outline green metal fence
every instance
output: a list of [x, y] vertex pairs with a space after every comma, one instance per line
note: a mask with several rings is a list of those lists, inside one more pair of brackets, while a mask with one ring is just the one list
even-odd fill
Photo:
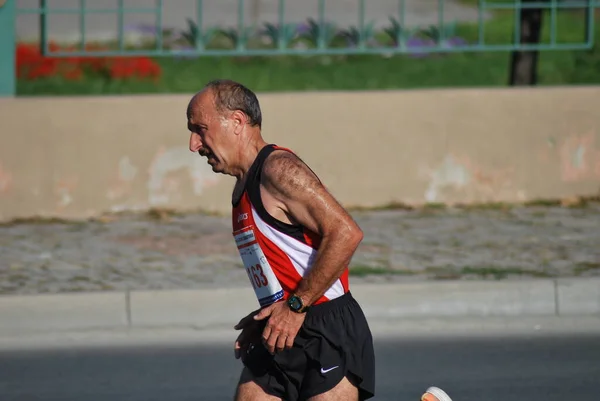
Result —
[[0, 97], [5, 96], [12, 96], [15, 92], [15, 82], [16, 78], [14, 53], [15, 55], [15, 0], [9, 0], [4, 2], [0, 7]]
[[[316, 15], [306, 21], [287, 22], [286, 13], [289, 2], [300, 0], [278, 0], [278, 20], [263, 24], [259, 27], [252, 27], [246, 22], [245, 3], [253, 0], [229, 0], [237, 2], [237, 24], [232, 27], [209, 26], [206, 21], [211, 17], [205, 13], [206, 0], [196, 0], [196, 15], [188, 20], [188, 29], [179, 38], [167, 37], [163, 20], [164, 7], [173, 4], [179, 0], [156, 0], [153, 7], [134, 8], [126, 7], [124, 0], [117, 0], [116, 8], [94, 8], [92, 0], [80, 0], [77, 8], [50, 8], [48, 0], [40, 0], [38, 8], [16, 8], [16, 0], [5, 0], [5, 4], [0, 8], [0, 95], [14, 95], [14, 82], [15, 20], [17, 15], [30, 14], [39, 15], [41, 51], [48, 57], [83, 56], [119, 56], [142, 55], [162, 57], [181, 56], [234, 56], [269, 55], [366, 54], [430, 52], [472, 52], [534, 50], [563, 50], [590, 49], [594, 44], [594, 10], [600, 6], [600, 0], [551, 0], [541, 1], [503, 0], [496, 1], [478, 0], [478, 39], [471, 43], [456, 41], [454, 30], [455, 24], [448, 22], [445, 11], [447, 7], [446, 0], [437, 0], [437, 23], [426, 27], [410, 27], [406, 17], [406, 0], [397, 0], [397, 13], [388, 16], [390, 24], [384, 29], [376, 30], [372, 22], [366, 20], [366, 0], [357, 0], [357, 24], [353, 26], [334, 26], [326, 12], [326, 0], [319, 0]], [[486, 42], [486, 14], [495, 11], [512, 12], [517, 22], [525, 9], [545, 9], [551, 21], [549, 41], [536, 44], [520, 44], [521, 26], [518, 22], [504, 44]], [[76, 49], [51, 51], [49, 36], [49, 16], [58, 14], [70, 15], [78, 19], [81, 39]], [[87, 17], [96, 14], [112, 14], [118, 19], [116, 41], [105, 50], [91, 50], [87, 48], [86, 27]], [[127, 14], [149, 14], [154, 16], [156, 33], [150, 45], [136, 48], [126, 43], [124, 21]], [[557, 40], [559, 33], [557, 19], [560, 12], [567, 9], [583, 11], [586, 17], [582, 24], [581, 40], [564, 43]], [[411, 45], [411, 38], [423, 37], [429, 41], [427, 46], [416, 48]], [[269, 39], [266, 43], [256, 39], [256, 32]], [[367, 0], [370, 4], [381, 0]]]

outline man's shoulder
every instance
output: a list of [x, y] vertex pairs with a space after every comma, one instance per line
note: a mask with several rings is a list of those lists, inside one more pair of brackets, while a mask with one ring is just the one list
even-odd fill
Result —
[[307, 186], [311, 186], [320, 184], [319, 178], [315, 174], [302, 159], [293, 152], [287, 149], [277, 148], [265, 159], [262, 169], [262, 182], [267, 186], [280, 191], [287, 192]]
[[299, 165], [303, 163], [297, 155], [292, 151], [288, 149], [284, 148], [274, 148], [270, 154], [265, 158], [263, 165], [263, 171], [267, 171], [269, 173], [275, 173], [281, 170], [295, 165]]

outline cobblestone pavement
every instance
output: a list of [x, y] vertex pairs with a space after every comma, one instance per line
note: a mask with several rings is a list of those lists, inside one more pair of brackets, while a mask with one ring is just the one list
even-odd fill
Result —
[[[20, 223], [0, 226], [0, 294], [50, 293], [54, 292], [192, 288], [249, 285], [230, 232], [230, 219], [223, 217], [191, 214], [154, 219], [150, 215], [126, 216], [109, 221]], [[600, 204], [595, 204], [580, 208], [540, 207], [515, 208], [504, 210], [427, 209], [419, 211], [390, 210], [357, 212], [352, 213], [366, 234], [352, 264], [352, 282], [373, 281], [489, 278], [494, 279], [517, 276], [550, 277], [600, 275]]]

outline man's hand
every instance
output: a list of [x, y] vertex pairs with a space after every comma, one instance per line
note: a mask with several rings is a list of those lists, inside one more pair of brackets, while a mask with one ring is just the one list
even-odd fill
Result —
[[236, 340], [234, 346], [234, 353], [236, 359], [242, 358], [242, 362], [250, 344], [258, 344], [261, 340], [261, 322], [253, 318], [261, 310], [256, 310], [240, 320], [237, 325], [234, 326], [234, 329], [242, 331]]
[[273, 354], [293, 347], [294, 340], [305, 319], [306, 313], [298, 313], [291, 311], [285, 302], [277, 302], [263, 309], [252, 318], [259, 321], [268, 318], [266, 326], [262, 334], [263, 343], [269, 352]]

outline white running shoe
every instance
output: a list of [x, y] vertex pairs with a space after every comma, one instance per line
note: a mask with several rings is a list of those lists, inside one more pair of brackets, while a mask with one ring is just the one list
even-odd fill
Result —
[[452, 400], [444, 391], [439, 388], [435, 387], [429, 387], [426, 391], [421, 397], [421, 401], [452, 401]]

